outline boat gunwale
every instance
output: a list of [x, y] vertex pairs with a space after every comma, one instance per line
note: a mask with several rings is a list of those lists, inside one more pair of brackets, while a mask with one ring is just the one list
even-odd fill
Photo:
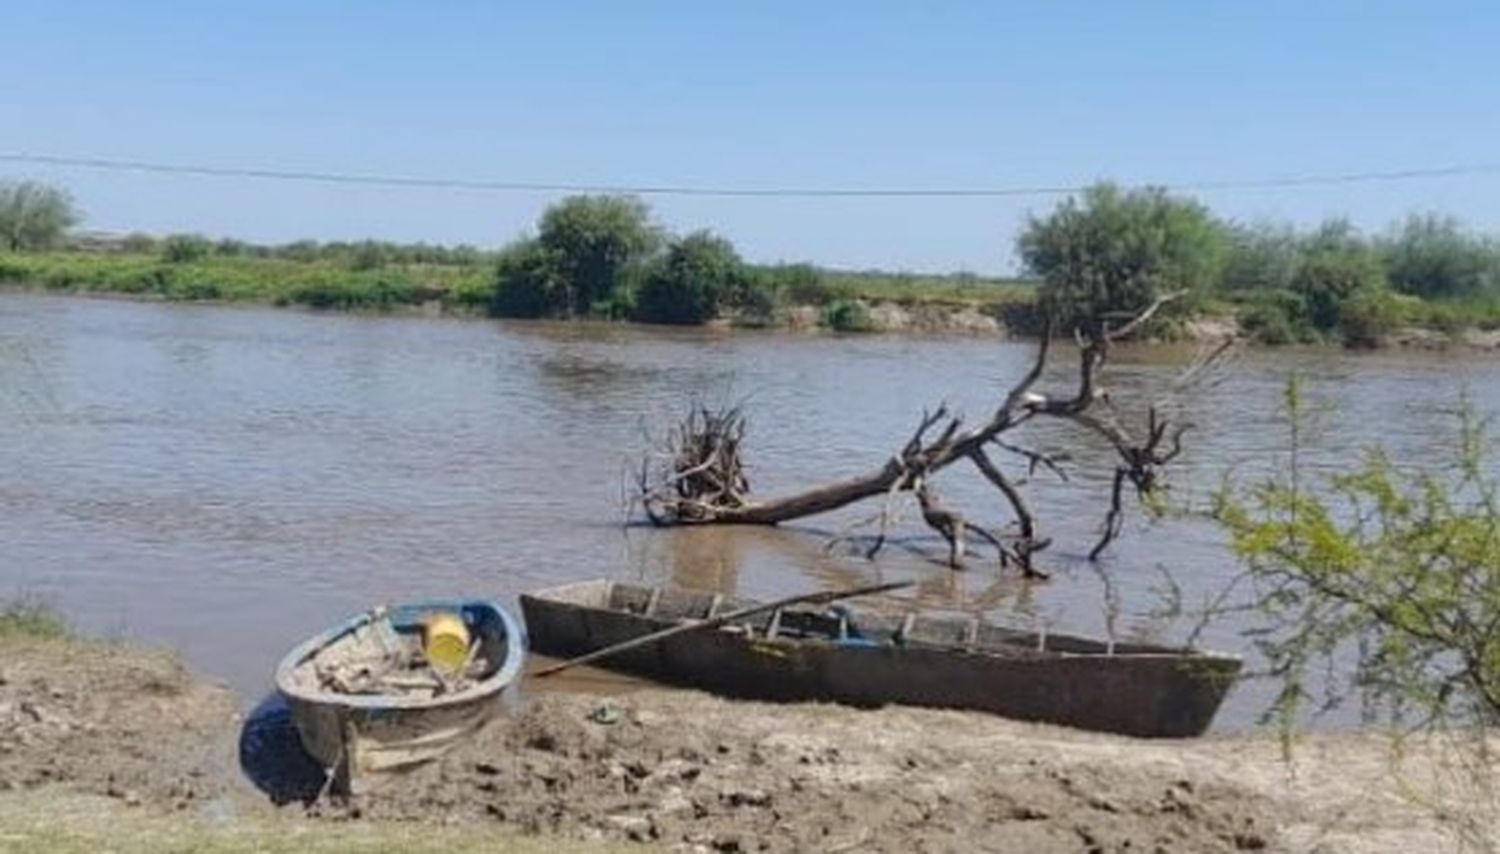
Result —
[[[1244, 657], [1231, 653], [1193, 647], [1171, 647], [1154, 644], [1129, 644], [1133, 646], [1156, 647], [1151, 651], [1117, 651], [1083, 652], [1038, 648], [1021, 643], [1001, 643], [985, 646], [952, 645], [921, 640], [864, 645], [860, 644], [841, 644], [835, 640], [818, 637], [778, 637], [774, 638], [756, 638], [757, 642], [779, 642], [791, 644], [820, 644], [843, 649], [906, 649], [1001, 658], [1010, 650], [1026, 653], [1025, 657], [1034, 660], [1081, 659], [1116, 659], [1132, 661], [1146, 661], [1163, 659], [1243, 664]], [[523, 599], [527, 598], [584, 610], [628, 616], [667, 625], [692, 621], [690, 617], [666, 617], [636, 613], [625, 608], [591, 605], [549, 595], [570, 591], [601, 582], [612, 592], [616, 582], [606, 579], [592, 579], [521, 594]], [[1099, 639], [1063, 633], [1046, 633], [1046, 638], [1102, 645], [1108, 643]], [[634, 585], [638, 587], [711, 595], [712, 592], [670, 585]], [[994, 623], [987, 624], [996, 628], [1008, 628]]]
[[480, 599], [455, 599], [398, 603], [399, 607], [426, 609], [481, 607], [492, 611], [500, 618], [506, 641], [506, 658], [493, 674], [458, 692], [438, 697], [412, 697], [388, 694], [357, 695], [343, 694], [323, 689], [308, 691], [292, 686], [290, 677], [293, 671], [318, 650], [371, 621], [375, 611], [371, 610], [350, 617], [302, 642], [283, 657], [275, 672], [276, 689], [288, 698], [300, 701], [360, 710], [411, 709], [422, 710], [461, 705], [493, 696], [515, 681], [523, 666], [527, 644], [526, 632], [517, 619], [497, 602]]

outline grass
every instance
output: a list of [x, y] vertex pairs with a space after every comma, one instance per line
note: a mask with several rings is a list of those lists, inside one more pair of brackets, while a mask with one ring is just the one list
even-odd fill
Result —
[[500, 827], [445, 827], [434, 824], [365, 822], [318, 822], [280, 815], [243, 815], [211, 821], [191, 814], [164, 815], [142, 807], [128, 807], [116, 800], [76, 794], [53, 788], [0, 795], [0, 852], [152, 852], [207, 852], [213, 854], [236, 852], [285, 852], [289, 854], [322, 854], [326, 852], [385, 852], [430, 851], [507, 852], [513, 854], [568, 854], [575, 852], [634, 851], [634, 847], [596, 845], [550, 837], [528, 837]]
[[1450, 332], [1471, 328], [1490, 330], [1500, 328], [1500, 297], [1487, 297], [1462, 300], [1425, 300], [1409, 299], [1401, 301], [1401, 320], [1410, 325]]
[[0, 606], [0, 639], [30, 639], [49, 640], [69, 637], [70, 631], [67, 622], [57, 610], [45, 603], [23, 595]]
[[488, 265], [391, 264], [371, 269], [356, 269], [333, 262], [235, 256], [214, 256], [178, 263], [166, 261], [160, 255], [120, 253], [55, 252], [0, 255], [0, 283], [66, 293], [112, 293], [174, 301], [218, 301], [251, 302], [333, 309], [389, 309], [437, 300], [456, 310], [478, 310], [486, 304], [492, 273]]

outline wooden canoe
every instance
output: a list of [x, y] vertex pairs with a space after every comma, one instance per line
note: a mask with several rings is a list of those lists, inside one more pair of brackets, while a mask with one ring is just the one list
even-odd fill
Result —
[[[1164, 646], [1106, 642], [1065, 635], [1031, 633], [989, 624], [976, 618], [910, 615], [884, 616], [843, 608], [799, 609], [794, 606], [715, 629], [684, 633], [600, 660], [599, 666], [737, 698], [776, 701], [828, 701], [863, 707], [897, 704], [984, 711], [1011, 718], [1142, 737], [1188, 737], [1204, 733], [1242, 666], [1238, 657]], [[521, 605], [534, 651], [554, 657], [575, 657], [692, 620], [702, 620], [756, 603], [707, 592], [592, 580], [522, 595]]]
[[[383, 778], [440, 756], [461, 739], [478, 729], [498, 711], [500, 695], [517, 680], [526, 650], [526, 635], [514, 617], [493, 602], [465, 600], [424, 602], [381, 608], [355, 616], [299, 645], [284, 658], [276, 670], [276, 688], [285, 697], [304, 748], [332, 775], [338, 790], [355, 795]], [[459, 616], [472, 638], [471, 671], [462, 681], [447, 686], [434, 673], [419, 690], [374, 687], [363, 692], [329, 686], [327, 663], [368, 655], [368, 649], [400, 649], [404, 655], [419, 655], [424, 622], [436, 612]]]

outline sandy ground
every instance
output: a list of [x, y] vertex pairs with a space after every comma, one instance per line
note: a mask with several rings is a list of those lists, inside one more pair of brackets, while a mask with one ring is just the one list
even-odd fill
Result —
[[120, 647], [73, 642], [5, 640], [0, 654], [0, 850], [89, 850], [103, 839], [119, 850], [205, 849], [222, 850], [401, 850], [416, 840], [498, 850], [563, 850], [633, 844], [707, 851], [1445, 851], [1500, 846], [1496, 801], [1475, 796], [1467, 777], [1442, 763], [1432, 745], [1413, 746], [1398, 764], [1385, 737], [1372, 734], [1322, 735], [1301, 741], [1289, 766], [1272, 738], [1214, 738], [1182, 742], [1146, 742], [1012, 722], [980, 715], [917, 709], [861, 711], [829, 706], [733, 703], [691, 692], [642, 691], [608, 697], [577, 693], [538, 695], [520, 704], [448, 758], [396, 781], [354, 805], [304, 804], [318, 783], [282, 719], [243, 719], [231, 694], [192, 679], [168, 657]]

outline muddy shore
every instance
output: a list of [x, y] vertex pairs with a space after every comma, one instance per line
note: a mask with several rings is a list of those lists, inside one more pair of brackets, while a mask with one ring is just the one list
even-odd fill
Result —
[[[5, 639], [0, 680], [0, 817], [7, 842], [44, 841], [57, 825], [3, 817], [57, 809], [61, 817], [78, 798], [101, 799], [133, 820], [168, 823], [191, 837], [208, 827], [341, 837], [352, 821], [378, 842], [385, 831], [406, 839], [416, 830], [543, 841], [550, 849], [639, 844], [700, 851], [1433, 851], [1454, 849], [1465, 820], [1478, 827], [1496, 805], [1471, 796], [1430, 745], [1409, 749], [1398, 764], [1385, 737], [1373, 733], [1319, 734], [1300, 743], [1289, 766], [1272, 737], [1222, 737], [1179, 742], [1147, 742], [1013, 722], [980, 715], [919, 709], [855, 710], [830, 706], [735, 703], [692, 692], [642, 690], [611, 696], [574, 693], [528, 694], [464, 748], [350, 805], [308, 802], [317, 781], [295, 776], [305, 757], [256, 754], [297, 751], [283, 720], [280, 738], [266, 738], [266, 723], [248, 722], [230, 692], [195, 679], [169, 656], [118, 646], [73, 641]], [[279, 792], [253, 771], [279, 765], [293, 785]]]

